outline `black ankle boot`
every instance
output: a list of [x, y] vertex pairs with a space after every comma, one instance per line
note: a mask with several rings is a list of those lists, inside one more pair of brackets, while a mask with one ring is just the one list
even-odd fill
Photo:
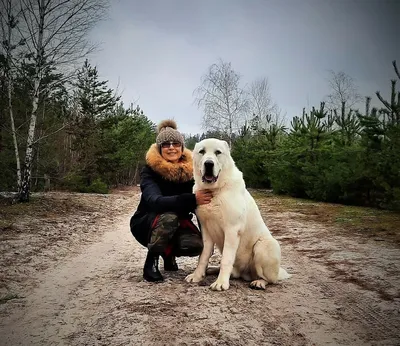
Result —
[[151, 254], [153, 253], [148, 252], [144, 266], [143, 271], [143, 278], [147, 281], [152, 282], [163, 281], [163, 278], [158, 268], [159, 260], [159, 255]]
[[166, 255], [162, 255], [162, 256], [164, 263], [164, 270], [167, 271], [178, 271], [178, 265], [177, 265], [175, 256], [171, 255], [167, 256]]

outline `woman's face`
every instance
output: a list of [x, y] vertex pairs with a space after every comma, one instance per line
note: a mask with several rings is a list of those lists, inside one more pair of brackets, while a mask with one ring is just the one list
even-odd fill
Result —
[[163, 142], [161, 145], [161, 151], [162, 157], [168, 161], [175, 163], [177, 163], [181, 157], [182, 155], [182, 144], [178, 142]]

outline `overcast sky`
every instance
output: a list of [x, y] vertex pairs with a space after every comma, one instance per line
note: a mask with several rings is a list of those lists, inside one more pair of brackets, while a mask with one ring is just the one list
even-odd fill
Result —
[[362, 95], [373, 95], [378, 89], [387, 94], [394, 74], [391, 62], [396, 58], [400, 66], [400, 0], [241, 0], [113, 0], [108, 19], [100, 24], [93, 30], [92, 39], [101, 42], [101, 49], [91, 57], [91, 63], [97, 65], [101, 78], [108, 79], [110, 87], [119, 89], [126, 107], [132, 102], [139, 104], [149, 118], [156, 123], [169, 116], [176, 120], [181, 131], [187, 133], [202, 133], [201, 122], [202, 112], [194, 105], [193, 91], [200, 83], [200, 79], [210, 66], [220, 58], [231, 63], [233, 68], [242, 75], [243, 85], [261, 77], [268, 77], [273, 98], [290, 120], [295, 115], [300, 115], [303, 107], [318, 105], [329, 92], [327, 85], [328, 70], [344, 71], [355, 79]]

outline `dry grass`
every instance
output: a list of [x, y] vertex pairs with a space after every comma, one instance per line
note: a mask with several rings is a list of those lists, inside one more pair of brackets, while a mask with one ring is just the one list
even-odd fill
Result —
[[291, 197], [273, 195], [270, 191], [256, 190], [249, 190], [259, 205], [267, 205], [271, 212], [290, 212], [297, 213], [299, 217], [306, 221], [315, 221], [338, 227], [342, 231], [361, 234], [365, 235], [369, 237], [382, 238], [393, 241], [400, 244], [400, 213], [371, 208], [319, 202]]

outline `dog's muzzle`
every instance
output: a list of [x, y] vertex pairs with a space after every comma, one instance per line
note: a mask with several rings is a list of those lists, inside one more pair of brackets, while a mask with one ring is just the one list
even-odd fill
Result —
[[218, 177], [218, 175], [214, 175], [214, 162], [211, 160], [206, 160], [204, 163], [204, 173], [202, 177], [202, 181], [208, 183], [214, 183], [217, 181]]

